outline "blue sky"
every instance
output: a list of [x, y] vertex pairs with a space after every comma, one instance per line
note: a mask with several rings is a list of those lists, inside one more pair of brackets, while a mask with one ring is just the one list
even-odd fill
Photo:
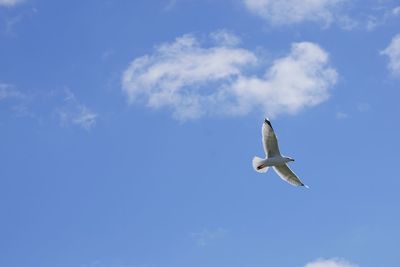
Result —
[[[220, 267], [225, 266], [276, 267], [397, 267], [400, 214], [398, 210], [400, 181], [397, 172], [400, 127], [398, 122], [400, 90], [400, 2], [392, 0], [323, 0], [307, 1], [237, 0], [215, 1], [208, 0], [94, 1], [0, 0], [0, 266], [17, 267]], [[284, 182], [273, 172], [261, 174], [252, 171], [251, 158], [262, 155], [261, 127], [264, 116], [270, 117], [280, 141], [281, 152], [296, 159], [290, 166], [311, 189], [297, 188]]]

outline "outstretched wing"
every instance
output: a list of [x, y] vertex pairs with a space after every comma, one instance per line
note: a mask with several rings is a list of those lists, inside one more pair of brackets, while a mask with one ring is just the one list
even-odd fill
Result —
[[286, 164], [281, 164], [283, 165], [278, 165], [273, 167], [274, 169], [281, 178], [291, 184], [295, 186], [305, 186], [297, 176]]
[[280, 156], [280, 152], [279, 150], [277, 138], [270, 122], [266, 117], [265, 119], [262, 128], [262, 138], [264, 150], [268, 158], [269, 157]]

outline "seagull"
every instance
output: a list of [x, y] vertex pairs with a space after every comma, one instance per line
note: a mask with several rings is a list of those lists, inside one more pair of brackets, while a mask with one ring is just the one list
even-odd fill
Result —
[[263, 159], [256, 156], [254, 157], [252, 162], [254, 170], [260, 173], [265, 173], [272, 166], [278, 175], [284, 180], [294, 186], [303, 186], [309, 188], [307, 185], [303, 184], [296, 174], [288, 167], [287, 162], [295, 161], [293, 158], [282, 156], [279, 150], [278, 144], [277, 137], [268, 118], [265, 118], [264, 122], [262, 126], [262, 138], [264, 150], [266, 154], [266, 158]]

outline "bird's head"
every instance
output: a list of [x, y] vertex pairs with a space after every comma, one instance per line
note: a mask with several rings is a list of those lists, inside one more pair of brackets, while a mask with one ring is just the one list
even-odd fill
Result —
[[285, 157], [285, 158], [288, 162], [295, 161], [294, 159], [289, 157]]
[[264, 120], [264, 124], [266, 124], [270, 126], [272, 128], [271, 122], [270, 122], [268, 118], [265, 118]]

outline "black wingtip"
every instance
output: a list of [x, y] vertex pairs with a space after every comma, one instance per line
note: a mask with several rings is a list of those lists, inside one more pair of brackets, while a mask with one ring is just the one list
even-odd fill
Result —
[[308, 189], [309, 189], [309, 186], [302, 183], [301, 184], [300, 186], [302, 186]]
[[265, 118], [264, 121], [264, 123], [268, 124], [272, 129], [272, 126], [268, 118]]

